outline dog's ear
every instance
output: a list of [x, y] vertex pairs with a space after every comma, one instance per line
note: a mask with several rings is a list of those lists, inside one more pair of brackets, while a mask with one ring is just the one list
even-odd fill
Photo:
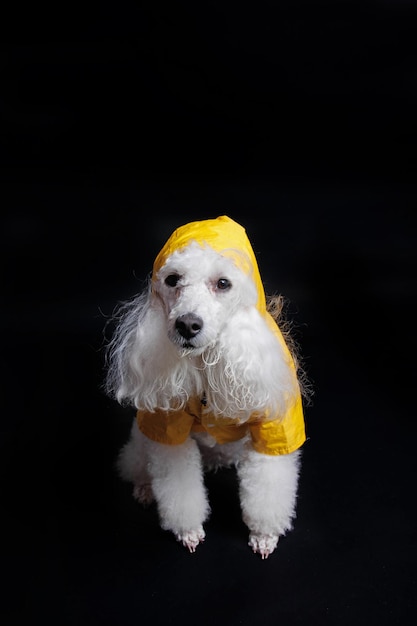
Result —
[[[254, 306], [244, 310], [240, 310], [230, 318], [219, 339], [219, 345], [215, 348], [216, 356], [212, 361], [214, 365], [207, 368], [208, 389], [206, 392], [209, 403], [217, 414], [240, 416], [241, 419], [247, 419], [250, 414], [257, 411], [276, 415], [285, 413], [289, 403], [294, 402], [299, 390], [294, 367], [292, 365], [291, 356], [272, 331], [266, 320]], [[208, 363], [212, 358], [209, 354], [207, 358]]]
[[138, 409], [150, 411], [157, 409], [167, 410], [184, 406], [193, 389], [200, 390], [198, 371], [192, 366], [188, 359], [181, 359], [167, 334], [166, 315], [160, 298], [149, 288], [130, 303], [125, 304], [120, 312], [117, 328], [108, 349], [108, 357], [107, 392], [121, 403], [132, 404]]
[[152, 326], [150, 314], [151, 288], [149, 284], [143, 292], [130, 301], [121, 304], [113, 317], [115, 328], [113, 335], [107, 346], [106, 355], [107, 370], [106, 385], [106, 390], [109, 395], [114, 397], [121, 403], [133, 401], [133, 391], [137, 386], [140, 372], [136, 371], [134, 366], [137, 353], [142, 354], [141, 338], [147, 335], [146, 328]]

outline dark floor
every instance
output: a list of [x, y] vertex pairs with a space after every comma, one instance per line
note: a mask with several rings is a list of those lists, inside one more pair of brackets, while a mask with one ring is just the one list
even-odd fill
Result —
[[[257, 9], [183, 6], [116, 9], [106, 5], [59, 17], [55, 30], [50, 32], [39, 14], [28, 17], [4, 46], [1, 142], [2, 236], [2, 350], [4, 378], [0, 464], [2, 511], [0, 618], [4, 626], [127, 626], [140, 624], [410, 626], [417, 621], [416, 433], [415, 382], [417, 267], [416, 205], [416, 56], [412, 43], [417, 7], [405, 2], [290, 4], [280, 9], [262, 1]], [[315, 396], [305, 410], [307, 430], [295, 527], [266, 562], [251, 553], [240, 513], [234, 472], [226, 470], [207, 477], [212, 509], [205, 541], [192, 556], [159, 527], [154, 508], [141, 510], [114, 472], [114, 460], [129, 431], [132, 413], [105, 397], [101, 389], [104, 375], [103, 330], [116, 304], [139, 291], [157, 252], [177, 225], [226, 213], [245, 226], [257, 255], [266, 290], [284, 294]]]

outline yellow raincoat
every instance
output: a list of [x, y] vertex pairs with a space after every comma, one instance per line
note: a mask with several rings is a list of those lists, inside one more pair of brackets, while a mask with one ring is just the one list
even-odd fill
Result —
[[[218, 418], [204, 411], [204, 401], [199, 398], [191, 398], [184, 409], [179, 411], [137, 411], [137, 422], [141, 431], [152, 440], [169, 445], [182, 444], [192, 432], [207, 432], [220, 444], [232, 442], [242, 438], [249, 433], [253, 447], [258, 452], [271, 455], [278, 455], [291, 453], [300, 447], [306, 440], [301, 395], [298, 390], [297, 398], [287, 410], [287, 414], [272, 416], [253, 414], [247, 422], [239, 424], [232, 418]], [[251, 273], [258, 295], [257, 308], [283, 347], [293, 367], [295, 376], [295, 366], [280, 330], [267, 310], [264, 290], [254, 252], [243, 227], [225, 215], [214, 219], [189, 223], [175, 230], [155, 259], [153, 270], [153, 279], [172, 253], [188, 245], [192, 240], [202, 245], [208, 245], [218, 252], [232, 258], [236, 265], [246, 273]]]

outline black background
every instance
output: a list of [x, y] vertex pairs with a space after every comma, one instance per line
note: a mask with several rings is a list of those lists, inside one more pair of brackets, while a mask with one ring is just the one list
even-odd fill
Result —
[[[416, 3], [399, 0], [366, 2], [261, 2], [252, 3], [98, 3], [16, 7], [2, 18], [0, 71], [2, 314], [1, 520], [2, 528], [0, 608], [4, 625], [121, 626], [136, 624], [254, 624], [409, 625], [416, 621], [416, 413], [415, 409], [416, 295], [416, 116], [417, 106]], [[251, 553], [240, 513], [233, 471], [207, 477], [212, 510], [205, 543], [192, 556], [158, 527], [155, 509], [141, 510], [114, 472], [114, 460], [128, 433], [132, 414], [104, 396], [101, 387], [104, 375], [103, 329], [116, 304], [138, 293], [160, 248], [175, 227], [192, 220], [227, 214], [245, 226], [257, 256], [267, 292], [282, 292], [315, 394], [305, 412], [309, 441], [305, 444], [296, 525], [266, 562]]]

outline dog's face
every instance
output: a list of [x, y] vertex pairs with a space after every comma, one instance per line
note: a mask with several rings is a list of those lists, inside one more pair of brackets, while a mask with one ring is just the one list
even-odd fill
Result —
[[177, 348], [182, 355], [199, 355], [208, 347], [213, 347], [227, 323], [238, 309], [256, 306], [257, 292], [254, 283], [250, 276], [237, 267], [231, 258], [218, 253], [208, 246], [203, 247], [192, 242], [189, 246], [173, 253], [159, 271], [154, 281], [152, 289], [154, 294], [161, 302], [166, 316], [168, 337]]

